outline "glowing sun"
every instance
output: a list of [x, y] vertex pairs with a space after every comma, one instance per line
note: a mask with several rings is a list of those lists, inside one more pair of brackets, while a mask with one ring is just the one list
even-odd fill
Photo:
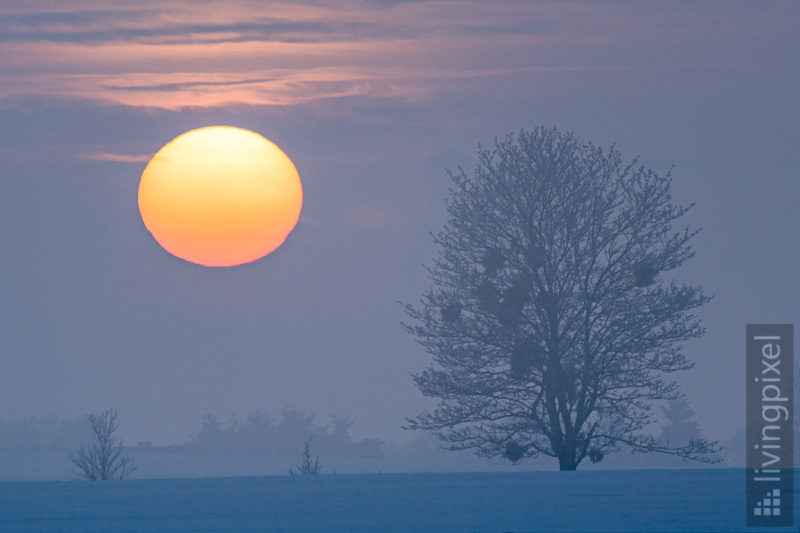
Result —
[[145, 226], [159, 244], [171, 254], [188, 261], [210, 267], [232, 266], [254, 261], [272, 252], [282, 244], [297, 223], [302, 206], [303, 193], [298, 173], [290, 158], [276, 145], [255, 132], [227, 126], [214, 126], [192, 130], [177, 137], [160, 149], [149, 162], [142, 175], [138, 191], [139, 209]]

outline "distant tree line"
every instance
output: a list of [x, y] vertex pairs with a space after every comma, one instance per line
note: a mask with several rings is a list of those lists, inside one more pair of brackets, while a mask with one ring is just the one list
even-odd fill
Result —
[[[353, 440], [350, 434], [354, 419], [333, 416], [328, 424], [317, 423], [313, 415], [305, 414], [295, 409], [284, 409], [277, 418], [259, 410], [244, 418], [233, 417], [224, 423], [216, 414], [207, 414], [202, 418], [200, 429], [190, 437], [188, 442], [170, 446], [158, 447], [163, 452], [177, 452], [184, 451], [223, 453], [253, 453], [296, 456], [303, 448], [306, 441], [312, 438], [314, 450], [324, 456], [375, 458], [382, 457], [382, 441], [378, 439]], [[87, 417], [65, 420], [53, 417], [19, 420], [0, 420], [0, 451], [75, 451], [94, 438]]]
[[343, 457], [376, 458], [381, 456], [382, 441], [378, 439], [362, 439], [354, 442], [350, 435], [350, 429], [355, 420], [348, 418], [331, 417], [330, 425], [321, 425], [315, 422], [313, 415], [306, 415], [295, 409], [284, 409], [278, 418], [272, 417], [269, 413], [257, 411], [243, 419], [235, 417], [224, 423], [215, 414], [206, 414], [202, 420], [201, 428], [184, 447], [192, 450], [206, 452], [219, 452], [258, 453], [280, 455], [296, 455], [311, 438], [317, 452], [322, 454]]
[[[726, 451], [726, 462], [728, 466], [745, 466], [746, 458], [746, 429], [744, 413], [741, 413], [741, 424], [737, 427], [735, 432], [729, 441]], [[800, 357], [795, 353], [794, 384], [794, 464], [795, 468], [800, 467]]]
[[[378, 439], [365, 439], [354, 441], [350, 435], [353, 419], [333, 417], [327, 426], [316, 424], [313, 416], [304, 414], [294, 409], [286, 409], [276, 418], [262, 411], [257, 411], [244, 419], [233, 418], [224, 423], [215, 415], [209, 413], [203, 417], [200, 428], [187, 443], [154, 448], [165, 453], [186, 451], [221, 453], [257, 453], [296, 456], [310, 438], [315, 452], [326, 456], [376, 458], [386, 455], [445, 458], [452, 454], [440, 446], [432, 436], [419, 434], [406, 444], [385, 443]], [[0, 451], [73, 451], [83, 446], [93, 438], [86, 417], [70, 420], [46, 417], [23, 420], [0, 420]], [[693, 420], [694, 413], [685, 398], [666, 403], [664, 408], [660, 433], [656, 432], [659, 442], [672, 445], [682, 445], [701, 437], [699, 425]], [[680, 465], [684, 462], [680, 458], [668, 457], [659, 458], [624, 454], [611, 463], [623, 465], [650, 466]], [[744, 449], [743, 427], [740, 438], [736, 438], [727, 451], [731, 456]], [[729, 458], [732, 465], [741, 462], [738, 456]], [[800, 399], [799, 389], [795, 400]], [[800, 464], [800, 456], [795, 463]]]
[[61, 451], [74, 449], [84, 444], [91, 436], [84, 417], [70, 420], [65, 420], [54, 417], [41, 417], [22, 420], [6, 420], [0, 419], [0, 451], [34, 450], [39, 451]]
[[[664, 403], [660, 408], [661, 414], [660, 418], [659, 431], [655, 431], [657, 444], [666, 447], [685, 447], [704, 439], [700, 425], [695, 418], [695, 413], [687, 397], [682, 395]], [[633, 448], [627, 456], [619, 457], [610, 462], [614, 465], [623, 465], [631, 467], [683, 467], [690, 466], [690, 459], [674, 455], [660, 454], [640, 454]], [[719, 455], [720, 463], [723, 457]]]

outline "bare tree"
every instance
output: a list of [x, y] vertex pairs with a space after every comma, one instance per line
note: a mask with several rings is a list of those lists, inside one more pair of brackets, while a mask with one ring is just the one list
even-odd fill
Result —
[[322, 469], [322, 466], [319, 460], [319, 455], [313, 458], [310, 449], [311, 438], [305, 441], [302, 462], [294, 469], [289, 469], [289, 474], [293, 476], [298, 475], [316, 475], [320, 473]]
[[474, 449], [480, 456], [503, 456], [512, 462], [541, 455], [557, 458], [561, 470], [574, 470], [587, 456], [593, 463], [624, 446], [639, 452], [659, 452], [716, 463], [717, 444], [698, 439], [678, 448], [664, 445], [647, 432], [653, 401], [677, 398], [677, 386], [663, 375], [693, 367], [683, 354], [681, 343], [704, 333], [699, 320], [690, 311], [709, 301], [700, 288], [681, 285], [665, 276], [695, 254], [688, 243], [697, 231], [673, 231], [673, 224], [690, 208], [672, 205], [669, 173], [663, 177], [632, 162], [625, 163], [616, 148], [601, 149], [570, 134], [540, 127], [495, 141], [493, 149], [480, 148], [475, 174], [449, 173], [453, 183], [447, 205], [449, 219], [433, 239], [441, 250], [429, 272], [433, 284], [417, 306], [405, 305], [412, 322], [402, 324], [433, 357], [434, 364], [413, 377], [422, 394], [439, 399], [437, 407], [408, 420], [407, 429], [431, 430], [452, 449]]
[[123, 479], [135, 470], [133, 457], [123, 455], [123, 441], [115, 435], [119, 426], [117, 420], [118, 416], [117, 411], [109, 409], [98, 414], [89, 414], [88, 419], [93, 438], [93, 442], [68, 456], [78, 469], [81, 477], [90, 480], [100, 480]]

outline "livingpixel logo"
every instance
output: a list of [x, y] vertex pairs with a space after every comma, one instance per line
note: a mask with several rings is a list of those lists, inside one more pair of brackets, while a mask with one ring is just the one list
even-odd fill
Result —
[[793, 376], [793, 326], [789, 324], [748, 324], [746, 330], [747, 408], [746, 492], [746, 522], [748, 526], [793, 526], [793, 423], [794, 419]]
[[756, 503], [756, 505], [753, 509], [753, 516], [781, 516], [780, 508], [781, 504], [780, 494], [780, 489], [773, 489], [768, 491], [764, 498]]

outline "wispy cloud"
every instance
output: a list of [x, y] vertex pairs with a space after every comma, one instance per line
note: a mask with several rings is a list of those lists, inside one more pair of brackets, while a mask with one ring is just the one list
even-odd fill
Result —
[[[291, 105], [310, 101], [347, 96], [418, 99], [458, 79], [496, 75], [528, 66], [526, 61], [508, 61], [508, 46], [523, 48], [535, 46], [543, 27], [526, 2], [515, 1], [489, 6], [477, 1], [386, 2], [377, 4], [351, 0], [322, 5], [282, 2], [256, 3], [241, 1], [196, 4], [187, 0], [165, 2], [143, 1], [137, 7], [113, 8], [93, 0], [79, 0], [57, 7], [42, 0], [34, 0], [16, 9], [0, 7], [0, 99], [22, 95], [38, 95], [88, 99], [126, 105], [177, 109], [187, 107], [211, 107], [235, 104], [260, 105]], [[513, 24], [517, 31], [509, 33], [500, 27]]]
[[110, 162], [131, 163], [140, 163], [149, 161], [152, 156], [147, 154], [133, 155], [106, 153], [93, 153], [89, 154], [78, 154], [77, 157], [81, 159]]
[[[664, 30], [662, 6], [633, 9], [620, 3], [441, 0], [410, 2], [347, 0], [328, 3], [232, 0], [224, 3], [183, 0], [146, 0], [118, 7], [100, 0], [79, 0], [58, 4], [45, 0], [31, 0], [0, 5], [0, 100], [24, 94], [88, 99], [116, 104], [173, 109], [232, 105], [288, 105], [346, 96], [418, 99], [468, 80], [519, 72], [666, 67], [675, 68], [677, 54], [662, 54], [661, 64], [643, 63], [640, 48], [655, 43], [667, 50], [711, 31], [729, 33], [741, 30], [733, 23], [720, 20], [712, 30], [702, 17], [688, 17], [685, 24], [669, 24], [680, 31]], [[705, 59], [690, 57], [681, 61], [700, 63]]]

